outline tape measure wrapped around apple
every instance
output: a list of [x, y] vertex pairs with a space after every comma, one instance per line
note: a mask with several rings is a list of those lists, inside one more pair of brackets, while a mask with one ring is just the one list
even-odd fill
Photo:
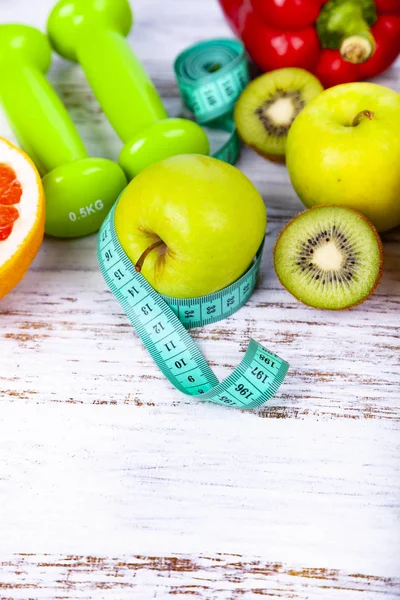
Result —
[[288, 364], [252, 339], [241, 363], [223, 383], [219, 382], [185, 328], [209, 324], [233, 314], [249, 299], [254, 289], [261, 260], [266, 223], [266, 210], [261, 196], [244, 174], [234, 167], [214, 158], [196, 155], [183, 155], [167, 159], [145, 169], [126, 188], [103, 224], [98, 239], [98, 256], [100, 268], [109, 287], [120, 303], [157, 365], [176, 388], [189, 395], [220, 404], [247, 409], [258, 407], [274, 394], [283, 380], [288, 368]]
[[[110, 122], [124, 144], [118, 161], [130, 180], [147, 166], [169, 156], [194, 153], [209, 154], [209, 142], [203, 128], [191, 120], [179, 118], [169, 119], [158, 93], [147, 74], [129, 46], [125, 38], [131, 29], [133, 18], [128, 0], [105, 0], [100, 3], [95, 0], [60, 0], [53, 9], [48, 20], [48, 35], [54, 50], [66, 59], [79, 62], [96, 97]], [[247, 67], [243, 45], [239, 41], [223, 41], [213, 51], [219, 53], [224, 63], [220, 65], [221, 69], [229, 62], [234, 62], [218, 75], [218, 80], [227, 83], [219, 95], [223, 109], [221, 115], [232, 111], [234, 102], [248, 81]], [[230, 132], [230, 139], [217, 157], [233, 162], [237, 159], [239, 144], [232, 121], [228, 124], [225, 120], [221, 122], [222, 129]], [[207, 85], [214, 85], [216, 73], [205, 70], [201, 75], [208, 75]], [[228, 88], [227, 76], [233, 80]]]
[[51, 48], [45, 35], [35, 28], [22, 25], [0, 25], [0, 101], [19, 143], [34, 161], [42, 176], [46, 202], [46, 233], [62, 237], [73, 237], [86, 235], [97, 231], [118, 196], [127, 183], [126, 178], [121, 168], [113, 162], [102, 158], [90, 158], [69, 115], [61, 101], [44, 76], [51, 63]]

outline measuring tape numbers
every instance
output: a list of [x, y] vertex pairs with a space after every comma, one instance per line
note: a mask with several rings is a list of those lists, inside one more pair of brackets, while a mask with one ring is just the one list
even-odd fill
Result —
[[117, 299], [158, 367], [175, 387], [187, 395], [220, 404], [243, 409], [253, 409], [261, 405], [274, 395], [284, 378], [289, 365], [257, 342], [251, 339], [244, 357], [238, 366], [227, 379], [220, 383], [199, 350], [186, 328], [206, 325], [228, 317], [239, 309], [250, 297], [254, 289], [261, 261], [262, 246], [258, 252], [253, 263], [245, 274], [231, 285], [216, 293], [197, 298], [185, 299], [171, 298], [158, 294], [141, 274], [137, 272], [119, 242], [114, 223], [117, 201], [102, 225], [98, 238], [98, 261], [103, 276], [110, 289]]
[[193, 45], [180, 54], [175, 61], [174, 68], [178, 86], [184, 106], [194, 115], [196, 122], [209, 128], [228, 132], [229, 136], [226, 142], [214, 152], [212, 156], [234, 165], [239, 158], [240, 148], [240, 142], [232, 116], [234, 106], [239, 96], [250, 80], [244, 45], [239, 40], [223, 39], [217, 39], [203, 42]]

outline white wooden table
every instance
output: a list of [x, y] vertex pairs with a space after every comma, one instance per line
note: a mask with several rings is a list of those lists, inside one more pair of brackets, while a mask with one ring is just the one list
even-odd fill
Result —
[[[257, 411], [246, 413], [191, 401], [172, 388], [157, 370], [104, 283], [96, 264], [95, 236], [75, 241], [46, 240], [26, 279], [0, 303], [0, 599], [127, 599], [200, 598], [210, 600], [249, 600], [259, 596], [316, 600], [391, 599], [400, 597], [400, 411], [399, 366], [400, 232], [385, 234], [386, 273], [376, 294], [360, 308], [340, 313], [321, 312], [301, 305], [280, 287], [272, 268], [271, 249], [278, 230], [302, 207], [290, 185], [285, 168], [266, 162], [247, 149], [238, 164], [263, 193], [268, 210], [268, 231], [261, 284], [248, 305], [226, 321], [194, 331], [193, 335], [219, 377], [226, 376], [240, 360], [251, 335], [284, 358], [292, 365], [285, 382], [272, 402]], [[215, 0], [135, 0], [136, 25], [129, 40], [172, 110], [178, 98], [171, 65], [178, 52], [199, 39], [230, 35]], [[121, 145], [101, 112], [78, 67], [56, 59], [49, 76], [66, 103], [92, 154], [116, 158]], [[1, 0], [0, 22], [21, 21], [43, 27], [53, 0]], [[399, 64], [378, 80], [399, 90]], [[4, 118], [0, 124], [0, 135], [12, 137]]]

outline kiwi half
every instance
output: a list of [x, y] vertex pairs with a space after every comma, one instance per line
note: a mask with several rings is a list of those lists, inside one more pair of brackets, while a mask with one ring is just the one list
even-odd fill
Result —
[[285, 68], [268, 72], [253, 80], [245, 89], [240, 96], [235, 107], [234, 118], [239, 135], [244, 142], [258, 153], [265, 157], [278, 162], [284, 162], [287, 135], [290, 127], [297, 115], [311, 100], [322, 92], [323, 88], [319, 80], [307, 71], [297, 68]]
[[381, 240], [373, 225], [359, 212], [340, 206], [329, 205], [314, 207], [300, 214], [289, 222], [279, 235], [274, 250], [274, 263], [277, 276], [285, 288], [298, 299], [307, 305], [322, 309], [339, 310], [349, 308], [361, 303], [373, 293], [381, 278], [383, 270], [383, 250]]

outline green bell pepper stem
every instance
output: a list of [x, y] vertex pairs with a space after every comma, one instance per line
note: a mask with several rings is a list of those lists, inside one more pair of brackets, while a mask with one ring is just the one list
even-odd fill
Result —
[[113, 127], [123, 142], [127, 142], [141, 131], [151, 126], [159, 120], [167, 118], [167, 114], [159, 96], [153, 84], [138, 60], [135, 56], [125, 38], [120, 34], [110, 30], [91, 27], [87, 34], [81, 36], [76, 49], [77, 58], [83, 69], [91, 87], [102, 108]]
[[36, 66], [24, 63], [21, 59], [9, 58], [1, 63], [0, 94], [0, 100], [9, 122], [19, 143], [31, 157], [37, 166], [42, 176], [62, 164], [78, 159], [87, 157], [86, 149], [68, 113], [60, 99], [43, 74]]
[[369, 59], [375, 50], [375, 41], [369, 27], [377, 21], [376, 7], [374, 0], [331, 0], [323, 6], [317, 21], [317, 30], [322, 46], [326, 48], [339, 49], [343, 59], [356, 64], [362, 63]]

